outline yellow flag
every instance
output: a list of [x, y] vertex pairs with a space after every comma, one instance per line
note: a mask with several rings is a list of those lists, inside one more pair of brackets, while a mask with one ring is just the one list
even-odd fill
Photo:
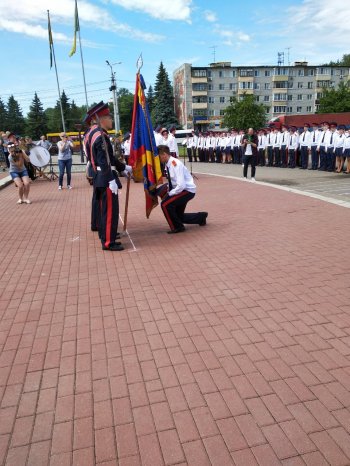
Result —
[[76, 39], [77, 31], [81, 30], [80, 29], [79, 22], [78, 11], [77, 0], [75, 0], [75, 8], [74, 27], [74, 35], [72, 48], [69, 54], [69, 58], [70, 57], [75, 54], [76, 50]]

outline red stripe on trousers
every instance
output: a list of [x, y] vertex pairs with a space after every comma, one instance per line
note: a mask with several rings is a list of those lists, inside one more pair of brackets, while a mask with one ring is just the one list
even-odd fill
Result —
[[106, 236], [105, 247], [109, 247], [110, 245], [111, 232], [112, 218], [112, 211], [113, 207], [112, 200], [113, 193], [112, 192], [109, 188], [106, 188], [106, 206], [107, 210], [106, 221]]
[[177, 195], [169, 197], [169, 199], [165, 201], [165, 202], [161, 204], [162, 209], [165, 214], [166, 218], [171, 229], [173, 230], [174, 228], [173, 222], [172, 222], [167, 210], [166, 211], [166, 206], [172, 202], [174, 201], [172, 200], [178, 199], [184, 195], [185, 195], [189, 192], [187, 191], [183, 191]]

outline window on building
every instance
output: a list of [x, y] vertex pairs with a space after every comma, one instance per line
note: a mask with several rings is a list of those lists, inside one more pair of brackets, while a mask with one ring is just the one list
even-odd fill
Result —
[[332, 82], [327, 80], [318, 80], [316, 86], [320, 88], [328, 88], [332, 87]]
[[274, 106], [273, 108], [273, 112], [276, 113], [286, 113], [286, 106]]
[[215, 116], [215, 110], [214, 109], [210, 109], [208, 112], [208, 115], [211, 116]]
[[270, 112], [270, 107], [266, 106], [265, 107], [265, 111], [268, 115]]
[[309, 69], [308, 72], [308, 76], [314, 76], [315, 74], [315, 69]]
[[193, 91], [207, 91], [207, 84], [205, 83], [193, 83], [192, 86]]
[[266, 78], [267, 77], [270, 77], [271, 75], [271, 70], [265, 70], [264, 74]]
[[239, 89], [253, 89], [253, 82], [249, 81], [244, 81], [239, 83]]
[[332, 74], [330, 72], [330, 68], [320, 67], [318, 68], [317, 69], [317, 74], [324, 75], [328, 75]]
[[307, 100], [312, 100], [313, 98], [313, 94], [307, 94]]
[[303, 88], [303, 83], [302, 82], [298, 82], [298, 88]]
[[298, 75], [299, 77], [303, 77], [304, 75], [304, 70], [303, 69], [299, 69], [298, 71]]
[[232, 77], [236, 77], [236, 70], [232, 70]]
[[225, 90], [225, 84], [219, 84], [219, 90]]
[[323, 93], [322, 92], [318, 92], [316, 95], [316, 99], [318, 99], [318, 100], [322, 98], [323, 97]]
[[287, 94], [285, 93], [274, 93], [273, 96], [273, 100], [278, 101], [286, 101], [287, 99]]
[[302, 107], [301, 106], [297, 106], [297, 113], [301, 113], [302, 111]]
[[226, 110], [222, 109], [220, 111], [220, 116], [224, 116], [225, 115], [225, 111]]
[[208, 90], [211, 91], [215, 88], [214, 87], [213, 84], [208, 84]]
[[215, 103], [215, 97], [209, 97], [208, 100], [208, 102], [212, 104]]
[[293, 96], [294, 95], [290, 94], [288, 96], [288, 101], [292, 101], [293, 100]]
[[260, 90], [260, 83], [254, 83], [253, 89], [254, 88], [256, 90]]
[[208, 77], [212, 77], [212, 71], [211, 70], [207, 70], [207, 75]]
[[236, 91], [237, 91], [237, 83], [230, 83], [229, 86], [229, 90]]
[[219, 71], [219, 78], [222, 78], [223, 76], [223, 71]]
[[240, 72], [240, 77], [254, 77], [254, 71], [251, 69], [241, 69]]
[[313, 87], [313, 82], [308, 82], [308, 89], [312, 89]]
[[220, 96], [220, 103], [225, 103], [225, 97], [224, 96]]
[[207, 75], [207, 70], [205, 69], [192, 69], [192, 76], [195, 77], [206, 77]]
[[266, 102], [270, 101], [270, 96], [266, 95], [264, 97], [264, 101]]
[[297, 100], [303, 100], [303, 95], [302, 94], [298, 94], [297, 96]]
[[296, 76], [296, 70], [291, 68], [289, 70], [289, 76], [294, 77]]
[[192, 102], [195, 103], [207, 103], [207, 96], [193, 96], [192, 98]]
[[260, 70], [254, 70], [254, 75], [255, 77], [259, 77], [260, 75]]
[[278, 67], [274, 69], [274, 75], [279, 75], [277, 76], [283, 75], [287, 75], [287, 69], [282, 67]]
[[311, 106], [307, 106], [306, 108], [306, 112], [311, 113], [312, 111], [312, 107]]
[[289, 107], [291, 106], [287, 107], [287, 113], [292, 113], [293, 111], [293, 107]]
[[193, 112], [193, 116], [196, 117], [200, 116], [204, 117], [207, 117], [207, 110], [205, 109], [194, 109]]
[[271, 83], [264, 83], [264, 88], [265, 90], [269, 90], [271, 87]]

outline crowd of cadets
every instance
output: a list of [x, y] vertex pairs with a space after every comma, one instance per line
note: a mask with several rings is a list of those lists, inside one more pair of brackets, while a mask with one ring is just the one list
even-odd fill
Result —
[[[345, 126], [339, 126], [334, 122], [325, 122], [320, 125], [315, 123], [311, 125], [306, 123], [302, 131], [298, 131], [296, 127], [282, 126], [281, 131], [274, 127], [265, 128], [257, 131], [258, 141], [258, 151], [256, 165], [263, 166], [290, 168], [295, 168], [326, 171], [341, 173], [344, 169], [344, 163], [347, 158], [347, 169], [343, 173], [350, 173], [350, 133]], [[227, 163], [242, 164], [243, 154], [243, 138], [246, 131], [233, 129], [228, 132], [220, 132], [198, 133], [193, 131], [191, 136], [187, 136], [183, 143], [186, 147], [188, 157], [190, 162]], [[309, 155], [312, 162], [309, 167]]]

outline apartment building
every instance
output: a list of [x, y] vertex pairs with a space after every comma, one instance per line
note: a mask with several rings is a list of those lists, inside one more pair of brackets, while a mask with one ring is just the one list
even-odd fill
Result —
[[257, 102], [262, 103], [265, 107], [268, 120], [282, 114], [312, 114], [317, 111], [320, 99], [325, 88], [337, 88], [341, 82], [347, 82], [350, 78], [349, 68], [338, 66], [309, 66], [307, 62], [295, 62], [293, 66], [232, 66], [230, 62], [217, 62], [205, 67], [195, 66], [185, 63], [175, 70], [173, 74], [175, 109], [180, 124], [186, 129], [197, 128], [202, 130], [219, 128], [225, 109], [230, 103], [230, 99], [233, 95], [238, 99], [242, 99], [244, 94], [253, 94]]

